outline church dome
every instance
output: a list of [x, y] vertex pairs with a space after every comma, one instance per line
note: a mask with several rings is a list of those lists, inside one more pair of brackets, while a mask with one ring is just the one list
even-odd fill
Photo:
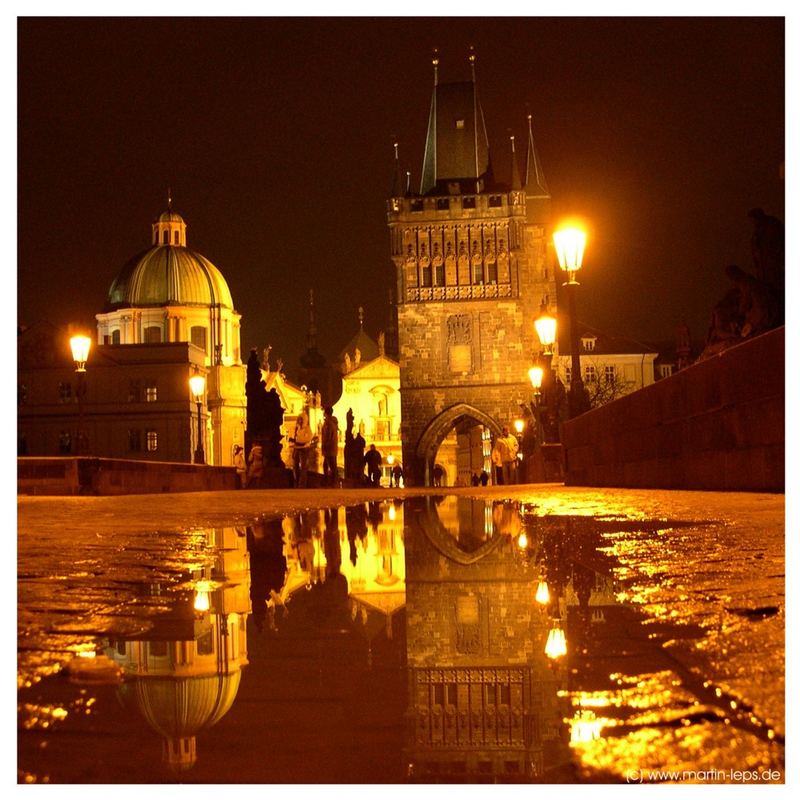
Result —
[[113, 282], [108, 295], [109, 310], [127, 307], [145, 307], [175, 305], [221, 306], [233, 310], [233, 302], [227, 283], [219, 270], [205, 257], [183, 246], [159, 244], [136, 256], [125, 265]]
[[106, 310], [133, 307], [154, 307], [171, 305], [186, 306], [219, 306], [233, 310], [233, 302], [227, 283], [219, 270], [205, 257], [186, 247], [186, 224], [183, 218], [171, 208], [171, 199], [168, 209], [161, 214], [152, 225], [152, 247], [131, 259], [118, 274], [109, 291]]

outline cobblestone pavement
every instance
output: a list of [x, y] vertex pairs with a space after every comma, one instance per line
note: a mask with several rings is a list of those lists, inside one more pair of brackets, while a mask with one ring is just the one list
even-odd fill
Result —
[[[623, 609], [614, 629], [617, 642], [595, 642], [592, 658], [574, 659], [573, 673], [579, 689], [568, 693], [573, 717], [573, 747], [577, 767], [572, 779], [586, 781], [755, 783], [783, 781], [785, 658], [784, 495], [578, 488], [555, 485], [447, 489], [449, 495], [519, 502], [526, 520], [571, 520], [573, 534], [579, 537], [583, 518], [600, 538], [595, 557], [605, 559], [613, 573], [615, 596]], [[148, 548], [163, 548], [163, 561], [168, 562], [173, 544], [159, 537], [164, 533], [179, 532], [191, 550], [192, 531], [226, 525], [247, 525], [258, 518], [382, 499], [440, 494], [426, 489], [368, 489], [360, 490], [275, 490], [110, 497], [18, 498], [18, 554], [20, 577], [20, 647], [37, 651], [34, 619], [36, 607], [53, 603], [52, 585], [46, 586], [26, 571], [33, 564], [43, 565], [54, 552], [61, 561], [81, 560], [96, 542], [107, 542], [110, 536], [147, 536]], [[21, 656], [20, 686], [30, 686], [55, 666], [38, 660], [27, 666]], [[615, 735], [595, 735], [601, 728]]]

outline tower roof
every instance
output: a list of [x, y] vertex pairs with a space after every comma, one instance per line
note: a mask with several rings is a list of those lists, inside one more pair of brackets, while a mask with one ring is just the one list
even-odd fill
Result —
[[491, 171], [488, 141], [482, 110], [478, 98], [474, 70], [474, 55], [470, 55], [472, 81], [439, 84], [438, 79], [438, 58], [434, 58], [435, 80], [430, 111], [424, 158], [420, 194], [426, 194], [437, 191], [448, 194], [448, 184], [454, 182], [468, 182], [471, 186], [460, 188], [474, 191], [478, 181]]

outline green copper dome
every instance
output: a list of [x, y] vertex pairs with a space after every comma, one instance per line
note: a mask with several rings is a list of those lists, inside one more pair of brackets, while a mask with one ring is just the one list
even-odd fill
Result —
[[138, 255], [126, 264], [113, 282], [108, 295], [108, 310], [130, 307], [147, 307], [173, 305], [221, 306], [233, 310], [233, 302], [227, 283], [219, 270], [205, 257], [185, 247], [161, 243]]

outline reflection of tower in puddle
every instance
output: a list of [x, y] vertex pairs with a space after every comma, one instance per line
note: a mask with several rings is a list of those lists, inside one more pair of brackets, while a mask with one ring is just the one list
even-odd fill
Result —
[[557, 695], [562, 675], [552, 669], [543, 651], [548, 622], [533, 606], [536, 586], [533, 566], [519, 555], [513, 535], [521, 526], [515, 507], [488, 507], [481, 501], [451, 497], [446, 499], [424, 498], [422, 508], [406, 507], [407, 651], [409, 694], [406, 758], [410, 778], [423, 781], [529, 780], [546, 779], [546, 771], [566, 760]]
[[188, 585], [178, 594], [161, 594], [160, 587], [154, 587], [153, 594], [171, 607], [168, 612], [155, 617], [152, 629], [131, 639], [119, 639], [112, 642], [106, 653], [124, 669], [125, 681], [118, 691], [123, 704], [138, 709], [151, 728], [163, 738], [163, 760], [174, 770], [190, 769], [196, 761], [196, 734], [216, 724], [230, 709], [238, 691], [242, 667], [247, 664], [246, 619], [250, 611], [249, 586], [249, 564], [245, 535], [234, 527], [206, 530], [208, 546], [216, 549], [215, 561], [208, 567], [192, 569]]

